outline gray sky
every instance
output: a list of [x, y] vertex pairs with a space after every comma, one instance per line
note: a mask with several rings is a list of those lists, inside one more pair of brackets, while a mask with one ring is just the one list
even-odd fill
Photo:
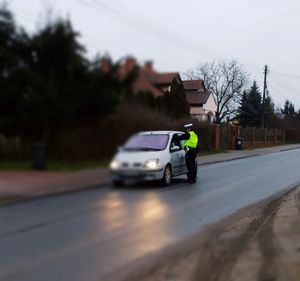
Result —
[[263, 79], [263, 69], [265, 64], [269, 65], [268, 85], [269, 91], [276, 105], [282, 106], [287, 98], [295, 104], [296, 109], [300, 109], [300, 73], [299, 69], [300, 55], [300, 40], [299, 36], [300, 18], [300, 0], [211, 0], [207, 1], [195, 0], [80, 0], [8, 0], [9, 7], [16, 16], [16, 21], [28, 31], [33, 33], [45, 20], [46, 10], [53, 9], [53, 14], [71, 18], [74, 27], [82, 36], [80, 40], [87, 48], [88, 56], [92, 57], [98, 52], [103, 53], [108, 52], [115, 60], [129, 54], [133, 55], [141, 62], [153, 59], [155, 68], [159, 71], [177, 71], [184, 73], [201, 62], [234, 58], [238, 59], [257, 82], [262, 91]]

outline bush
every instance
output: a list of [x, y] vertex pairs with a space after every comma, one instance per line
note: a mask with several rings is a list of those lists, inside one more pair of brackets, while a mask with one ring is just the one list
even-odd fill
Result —
[[[63, 160], [67, 161], [80, 160], [89, 160], [106, 159], [112, 157], [117, 150], [118, 146], [123, 145], [126, 140], [133, 134], [141, 131], [160, 130], [183, 130], [183, 125], [192, 121], [194, 122], [196, 132], [199, 136], [200, 150], [212, 150], [214, 143], [213, 127], [209, 124], [200, 122], [196, 120], [192, 120], [188, 119], [175, 121], [161, 114], [146, 107], [141, 106], [137, 107], [133, 104], [123, 104], [116, 114], [100, 121], [97, 126], [88, 128], [82, 128], [67, 132], [63, 135], [60, 148], [56, 150], [52, 149], [49, 156], [56, 160]], [[56, 154], [59, 150], [62, 154]]]
[[[44, 140], [46, 145], [47, 155], [47, 160], [70, 162], [76, 161], [103, 160], [111, 158], [116, 151], [118, 146], [123, 145], [126, 140], [133, 134], [141, 131], [160, 130], [173, 130], [184, 131], [184, 124], [193, 122], [195, 126], [195, 131], [199, 137], [199, 144], [200, 150], [213, 150], [214, 144], [214, 132], [213, 127], [209, 124], [189, 119], [173, 120], [157, 111], [152, 110], [148, 107], [139, 105], [132, 103], [127, 103], [119, 107], [117, 113], [88, 126], [77, 128], [69, 128], [62, 130], [60, 134], [58, 133], [49, 137], [48, 141]], [[11, 148], [6, 148], [7, 152], [5, 155], [1, 153], [2, 158], [10, 153], [10, 158], [22, 160], [32, 160], [32, 150], [33, 140], [29, 139], [23, 139], [22, 144]]]
[[0, 135], [0, 159], [14, 160], [22, 158], [22, 148], [21, 141], [19, 137], [11, 137], [9, 138], [2, 135]]

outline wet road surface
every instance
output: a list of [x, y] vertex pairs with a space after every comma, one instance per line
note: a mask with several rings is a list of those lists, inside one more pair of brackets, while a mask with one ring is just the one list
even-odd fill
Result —
[[300, 149], [245, 159], [199, 167], [197, 184], [189, 185], [184, 183], [182, 178], [176, 179], [172, 186], [165, 188], [152, 184], [146, 184], [142, 186], [132, 186], [116, 189], [109, 186], [71, 194], [40, 199], [20, 204], [0, 208], [0, 280], [44, 281], [63, 280], [86, 281], [103, 280], [104, 276], [112, 272], [122, 273], [122, 267], [127, 265], [134, 267], [135, 261], [158, 253], [164, 248], [200, 231], [205, 225], [215, 222], [243, 207], [256, 202], [295, 185], [300, 182]]

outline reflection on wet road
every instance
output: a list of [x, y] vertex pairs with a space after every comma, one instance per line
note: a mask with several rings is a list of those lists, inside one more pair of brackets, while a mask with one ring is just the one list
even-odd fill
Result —
[[36, 200], [22, 204], [0, 208], [0, 280], [44, 281], [51, 280], [102, 280], [105, 275], [111, 272], [122, 272], [122, 267], [128, 264], [134, 266], [134, 261], [159, 252], [165, 247], [199, 231], [207, 224], [212, 223], [244, 206], [265, 198], [288, 187], [300, 182], [300, 149], [246, 159], [200, 167], [198, 172], [199, 180], [197, 184], [188, 185], [178, 178], [171, 187], [163, 188], [155, 184], [147, 184], [116, 189], [111, 187], [102, 188], [66, 195]]

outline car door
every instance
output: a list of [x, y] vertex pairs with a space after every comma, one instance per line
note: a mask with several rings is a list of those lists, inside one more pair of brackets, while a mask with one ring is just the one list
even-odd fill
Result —
[[[178, 172], [180, 173], [178, 174], [183, 174], [187, 172], [185, 157], [186, 151], [184, 149], [184, 140], [183, 140], [179, 142], [180, 144], [180, 151], [178, 151], [179, 162], [180, 168]], [[183, 134], [178, 134], [179, 136]]]
[[[170, 154], [171, 162], [173, 169], [173, 174], [176, 175], [180, 174], [185, 173], [186, 168], [185, 161], [185, 151], [184, 151], [182, 143], [177, 139], [173, 135], [173, 137], [170, 144]], [[175, 147], [179, 148], [174, 151], [171, 149]]]

